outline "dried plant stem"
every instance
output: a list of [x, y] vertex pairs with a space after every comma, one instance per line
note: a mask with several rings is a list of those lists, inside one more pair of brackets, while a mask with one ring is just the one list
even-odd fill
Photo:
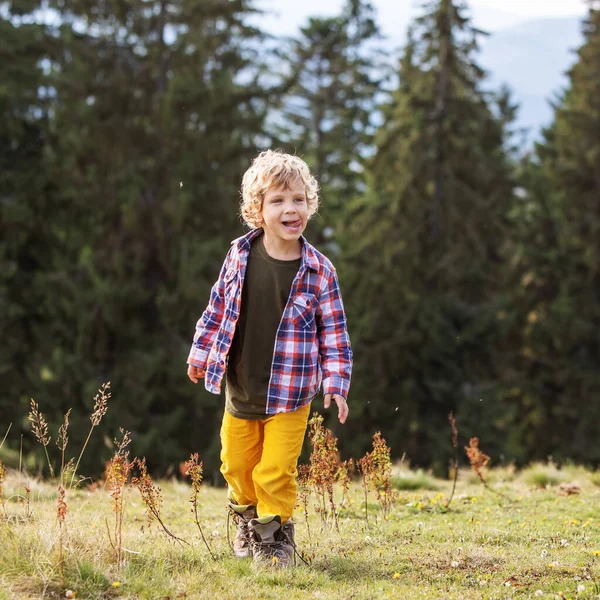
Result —
[[64, 544], [64, 524], [67, 512], [67, 504], [65, 498], [65, 490], [63, 486], [59, 484], [58, 489], [57, 512], [57, 518], [59, 525], [59, 566], [64, 587], [65, 582], [64, 569], [64, 554], [63, 550]]
[[448, 417], [452, 430], [452, 440], [453, 446], [455, 450], [454, 465], [454, 474], [452, 490], [449, 498], [446, 504], [446, 509], [448, 509], [453, 498], [455, 492], [458, 474], [459, 455], [458, 440], [458, 431], [456, 425], [456, 421], [451, 411]]
[[73, 485], [74, 479], [81, 459], [84, 453], [95, 425], [92, 425], [88, 433], [88, 435], [76, 462], [72, 475], [69, 487], [71, 489]]
[[103, 384], [94, 398], [95, 401], [94, 410], [90, 418], [91, 422], [91, 426], [82, 449], [77, 460], [73, 471], [69, 488], [72, 488], [74, 479], [81, 459], [84, 453], [93, 431], [94, 427], [98, 425], [105, 414], [108, 406], [108, 401], [111, 397], [110, 388], [110, 381], [104, 384]]
[[155, 518], [164, 531], [169, 537], [182, 544], [191, 545], [187, 541], [180, 538], [171, 532], [166, 526], [162, 520], [160, 514], [160, 506], [162, 502], [161, 491], [159, 487], [154, 485], [146, 467], [145, 458], [141, 459], [137, 458], [132, 462], [140, 470], [140, 477], [133, 477], [131, 484], [137, 487], [139, 491], [146, 508], [150, 523]]
[[4, 436], [4, 437], [0, 443], [0, 449], [1, 449], [9, 433], [12, 426], [12, 423], [10, 423]]
[[197, 453], [191, 455], [189, 460], [184, 463], [185, 473], [190, 478], [192, 486], [192, 493], [190, 497], [190, 502], [192, 505], [192, 511], [194, 515], [194, 520], [203, 541], [207, 549], [213, 560], [217, 560], [210, 547], [201, 528], [197, 510], [198, 506], [198, 497], [202, 480], [203, 470], [203, 466]]

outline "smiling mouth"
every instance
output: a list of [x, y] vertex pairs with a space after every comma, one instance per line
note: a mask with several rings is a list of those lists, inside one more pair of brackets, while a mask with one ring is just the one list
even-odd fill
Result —
[[283, 221], [282, 224], [287, 228], [293, 229], [297, 229], [301, 227], [302, 221], [300, 220], [296, 220], [294, 221]]

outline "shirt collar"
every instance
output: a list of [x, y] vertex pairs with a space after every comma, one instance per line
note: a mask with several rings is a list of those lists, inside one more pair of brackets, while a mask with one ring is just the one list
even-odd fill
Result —
[[[301, 267], [304, 266], [318, 272], [320, 263], [314, 249], [303, 236], [300, 236], [300, 240], [302, 244], [302, 254]], [[249, 252], [253, 240], [263, 233], [262, 228], [256, 228], [251, 230], [245, 235], [234, 240], [230, 243], [237, 245], [238, 251], [244, 251]]]

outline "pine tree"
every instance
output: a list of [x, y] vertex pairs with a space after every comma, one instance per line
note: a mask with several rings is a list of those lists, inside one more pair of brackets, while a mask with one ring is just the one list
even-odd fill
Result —
[[30, 359], [33, 369], [49, 374], [38, 388], [38, 396], [61, 404], [55, 412], [74, 405], [73, 420], [86, 417], [86, 409], [100, 382], [111, 380], [118, 409], [108, 412], [107, 423], [116, 429], [120, 424], [135, 433], [137, 453], [147, 455], [150, 465], [175, 463], [192, 450], [204, 451], [209, 469], [217, 470], [219, 400], [187, 382], [185, 364], [196, 320], [204, 307], [230, 241], [242, 232], [238, 214], [240, 180], [257, 144], [266, 111], [268, 91], [258, 85], [265, 66], [257, 57], [262, 33], [245, 23], [252, 10], [249, 2], [169, 0], [94, 3], [56, 0], [50, 4], [61, 16], [52, 33], [51, 63], [52, 115], [49, 145], [45, 167], [52, 175], [51, 201], [54, 209], [47, 226], [55, 241], [48, 249], [49, 266], [38, 274], [44, 322], [38, 328]]
[[520, 357], [514, 366], [514, 401], [519, 407], [519, 424], [527, 433], [527, 457], [535, 459], [555, 458], [600, 463], [600, 450], [596, 443], [600, 418], [600, 344], [598, 334], [600, 324], [600, 3], [590, 2], [589, 14], [584, 24], [584, 42], [578, 52], [578, 60], [570, 71], [568, 88], [556, 104], [554, 122], [544, 133], [544, 138], [525, 170], [524, 185], [527, 192], [519, 212], [521, 248], [515, 268], [520, 284], [515, 298], [521, 317], [518, 327], [522, 348]]
[[2, 392], [0, 400], [0, 422], [5, 431], [9, 423], [13, 423], [12, 433], [18, 439], [19, 423], [27, 412], [30, 398], [27, 383], [44, 375], [32, 367], [30, 359], [30, 350], [35, 338], [37, 325], [43, 318], [39, 306], [40, 297], [35, 278], [36, 272], [47, 265], [47, 250], [51, 240], [45, 225], [52, 209], [44, 197], [48, 179], [43, 167], [44, 155], [47, 142], [48, 108], [43, 67], [47, 42], [43, 26], [35, 23], [32, 18], [38, 6], [38, 2], [23, 1], [11, 3], [0, 2], [0, 131], [0, 339], [0, 377]]
[[301, 28], [300, 37], [294, 40], [283, 70], [289, 71], [292, 84], [282, 98], [280, 109], [275, 113], [273, 131], [274, 143], [290, 152], [299, 154], [309, 163], [320, 184], [323, 204], [318, 216], [310, 225], [311, 240], [320, 245], [334, 234], [341, 213], [345, 204], [364, 189], [364, 160], [372, 150], [377, 108], [388, 71], [383, 55], [376, 45], [380, 36], [372, 4], [363, 0], [347, 0], [340, 14], [329, 18], [310, 18], [307, 25]]
[[425, 12], [412, 26], [400, 67], [400, 84], [385, 112], [385, 119], [377, 137], [377, 149], [369, 171], [369, 191], [352, 210], [344, 236], [345, 275], [342, 284], [352, 292], [347, 301], [352, 340], [357, 348], [356, 373], [353, 389], [355, 426], [362, 431], [381, 430], [398, 452], [406, 451], [411, 459], [443, 470], [448, 458], [447, 414], [453, 409], [464, 427], [479, 427], [472, 432], [485, 437], [499, 413], [494, 368], [494, 349], [502, 331], [501, 269], [506, 262], [507, 216], [513, 198], [504, 124], [510, 113], [504, 93], [502, 116], [494, 112], [493, 97], [483, 90], [485, 72], [474, 62], [480, 32], [471, 26], [464, 1], [438, 0], [426, 3]]

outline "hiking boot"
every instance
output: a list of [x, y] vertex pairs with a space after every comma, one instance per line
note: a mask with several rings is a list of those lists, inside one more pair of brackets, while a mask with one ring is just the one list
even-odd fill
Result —
[[233, 544], [234, 555], [238, 558], [245, 558], [251, 555], [251, 547], [248, 526], [249, 521], [257, 517], [256, 506], [252, 505], [237, 505], [229, 502], [229, 508], [234, 521], [237, 526]]
[[294, 524], [291, 519], [282, 525], [280, 515], [249, 520], [248, 526], [253, 563], [269, 565], [279, 568], [287, 568], [292, 563], [294, 556]]

